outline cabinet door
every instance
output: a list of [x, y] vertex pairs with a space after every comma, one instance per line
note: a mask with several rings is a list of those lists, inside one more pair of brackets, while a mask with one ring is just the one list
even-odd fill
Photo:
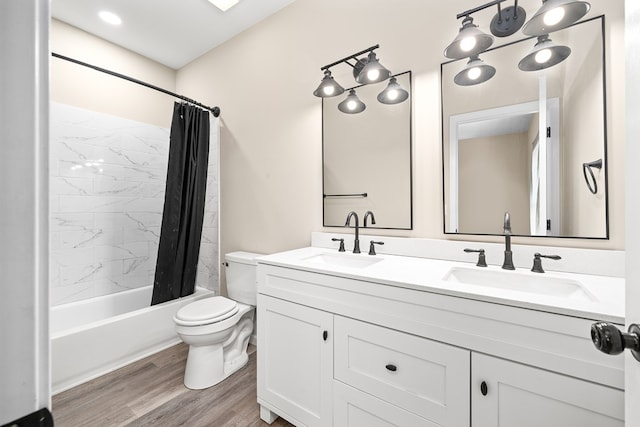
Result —
[[337, 381], [334, 381], [334, 421], [333, 425], [336, 427], [393, 427], [397, 426], [410, 427], [441, 427], [440, 424], [433, 423], [418, 416], [395, 406], [389, 403]]
[[258, 401], [276, 414], [310, 427], [331, 425], [332, 415], [333, 339], [333, 316], [329, 313], [263, 295], [258, 295]]
[[495, 426], [508, 427], [624, 427], [624, 391], [520, 364], [472, 352], [472, 427], [491, 427]]

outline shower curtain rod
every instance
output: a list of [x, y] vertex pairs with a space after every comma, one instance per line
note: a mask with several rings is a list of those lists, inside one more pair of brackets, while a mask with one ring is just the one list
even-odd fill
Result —
[[220, 113], [220, 109], [218, 106], [210, 107], [200, 103], [194, 100], [159, 87], [143, 81], [109, 70], [93, 65], [62, 55], [52, 52], [53, 57], [61, 59], [80, 65], [129, 81], [155, 90], [185, 101], [189, 103], [210, 111], [214, 117], [219, 117]]

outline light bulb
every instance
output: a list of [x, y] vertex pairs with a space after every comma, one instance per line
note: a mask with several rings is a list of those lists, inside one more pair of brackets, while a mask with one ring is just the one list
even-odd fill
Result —
[[536, 62], [541, 64], [545, 63], [551, 58], [552, 54], [550, 49], [543, 49], [536, 53], [535, 58]]
[[474, 67], [470, 69], [469, 69], [467, 73], [468, 78], [472, 80], [475, 80], [479, 78], [481, 74], [481, 71], [479, 67]]
[[387, 98], [392, 101], [397, 99], [399, 94], [397, 90], [396, 89], [392, 89], [387, 92]]
[[323, 89], [323, 93], [328, 96], [333, 95], [334, 91], [335, 93], [335, 88], [332, 86], [325, 86]]
[[466, 52], [471, 50], [475, 47], [476, 43], [476, 38], [474, 37], [465, 37], [465, 38], [461, 40], [460, 45], [461, 50]]
[[545, 13], [543, 20], [545, 24], [549, 26], [553, 26], [559, 23], [563, 18], [565, 14], [565, 11], [563, 7], [557, 7]]
[[367, 72], [367, 79], [370, 81], [374, 81], [378, 79], [380, 75], [380, 71], [377, 69], [372, 69]]
[[123, 22], [122, 21], [120, 17], [114, 13], [107, 11], [99, 11], [99, 16], [103, 21], [108, 23], [112, 25], [119, 25]]
[[347, 102], [347, 108], [352, 111], [356, 109], [357, 105], [356, 101], [352, 100], [351, 100]]

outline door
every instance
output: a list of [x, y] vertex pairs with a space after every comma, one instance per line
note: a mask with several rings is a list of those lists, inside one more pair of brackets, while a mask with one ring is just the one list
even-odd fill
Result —
[[[0, 299], [0, 426], [28, 416], [20, 425], [53, 425], [47, 409], [50, 405], [49, 358], [48, 217], [48, 122], [49, 91], [48, 80], [49, 56], [48, 32], [50, 17], [48, 0], [0, 0], [0, 116], [0, 137], [2, 149], [0, 156], [0, 206], [0, 235], [2, 239], [0, 250], [0, 288], [2, 292]], [[45, 421], [40, 421], [46, 415]]]
[[472, 375], [471, 386], [472, 426], [491, 427], [541, 427], [624, 427], [624, 391], [537, 368], [477, 353], [472, 353]]
[[[625, 229], [626, 271], [626, 317], [627, 327], [632, 323], [640, 323], [640, 262], [640, 198], [640, 169], [638, 165], [640, 161], [640, 106], [640, 53], [640, 2], [636, 0], [625, 0], [626, 80], [625, 84], [626, 102], [625, 187], [626, 224]], [[628, 426], [640, 426], [640, 405], [636, 404], [640, 401], [640, 362], [636, 361], [629, 351], [625, 351], [626, 422]]]
[[332, 415], [333, 347], [333, 314], [259, 294], [258, 301], [258, 402], [272, 412], [285, 418], [296, 421], [310, 427], [331, 425]]

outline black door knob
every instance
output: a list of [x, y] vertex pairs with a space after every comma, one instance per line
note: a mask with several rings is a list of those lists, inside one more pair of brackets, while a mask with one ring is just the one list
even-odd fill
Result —
[[598, 322], [591, 325], [591, 338], [596, 348], [606, 354], [614, 355], [622, 353], [625, 349], [629, 349], [637, 360], [640, 361], [640, 327], [636, 324], [630, 325], [628, 332], [622, 332], [613, 324], [606, 322]]

